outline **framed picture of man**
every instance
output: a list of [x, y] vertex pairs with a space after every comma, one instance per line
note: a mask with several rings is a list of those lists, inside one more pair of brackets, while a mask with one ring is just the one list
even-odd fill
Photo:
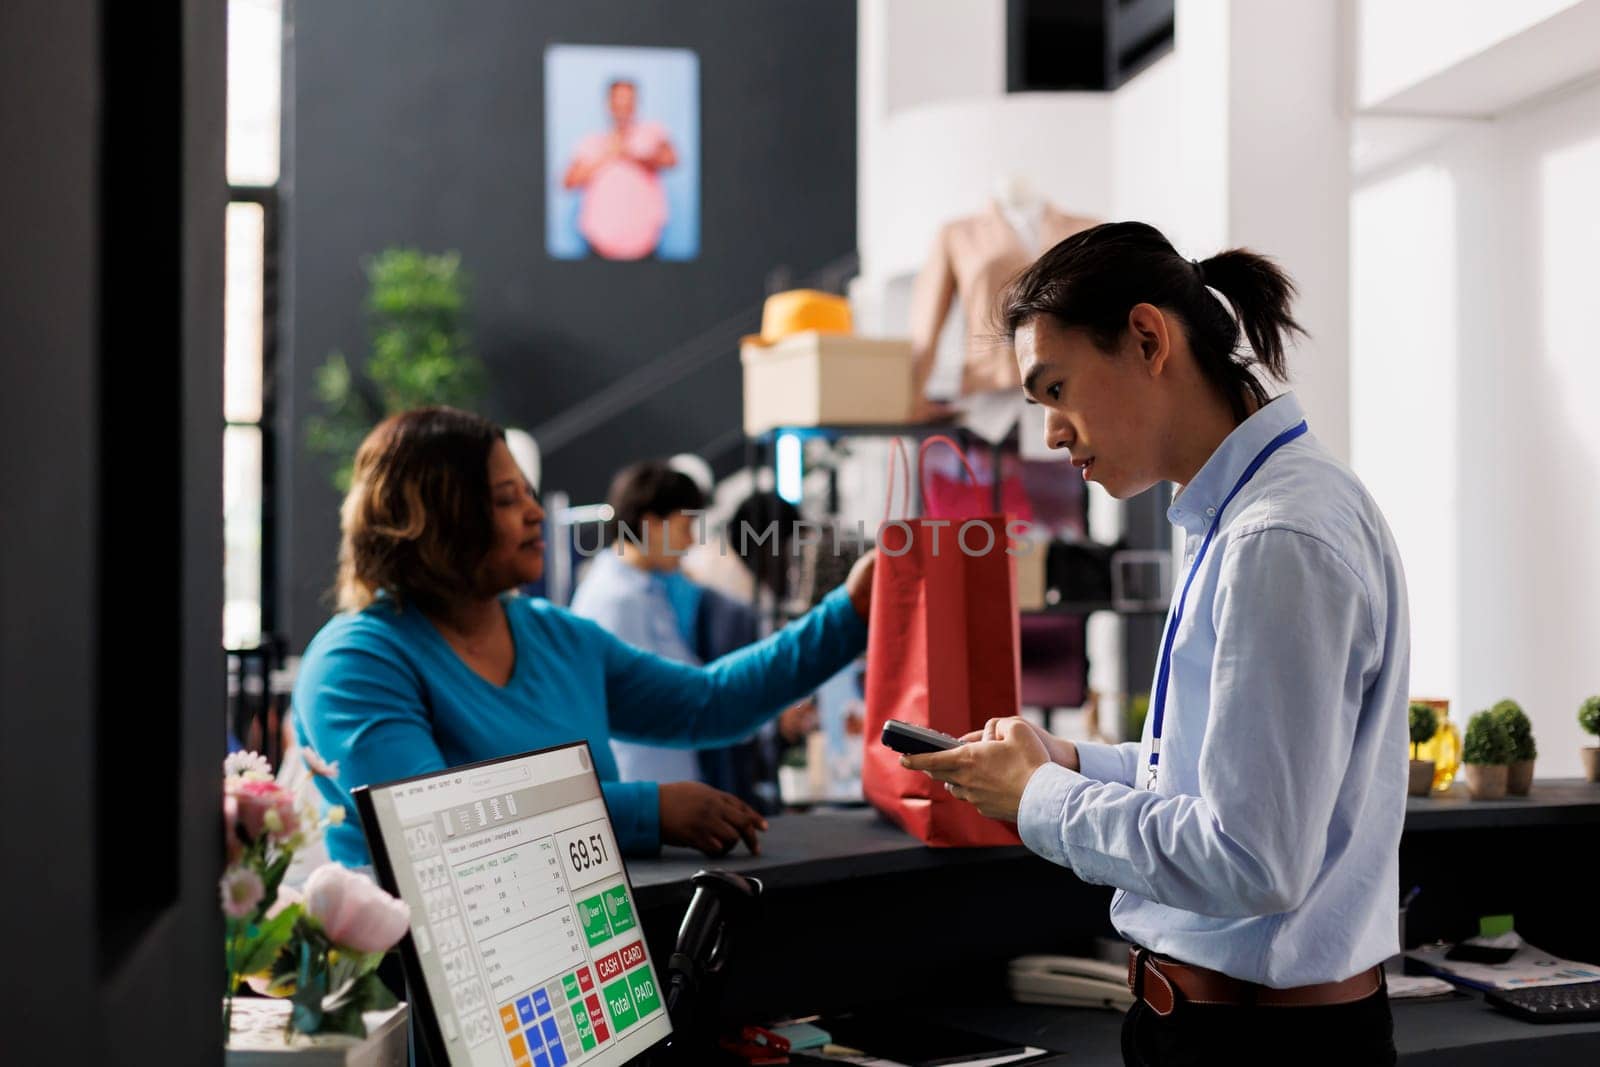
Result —
[[555, 259], [583, 259], [688, 261], [699, 252], [699, 58], [687, 49], [565, 45], [552, 45], [545, 52], [547, 251]]

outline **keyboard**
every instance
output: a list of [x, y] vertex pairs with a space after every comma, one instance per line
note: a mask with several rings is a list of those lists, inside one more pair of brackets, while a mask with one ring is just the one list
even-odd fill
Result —
[[1600, 1020], [1600, 981], [1562, 985], [1486, 991], [1485, 998], [1488, 1003], [1518, 1018], [1534, 1022], [1564, 1023]]

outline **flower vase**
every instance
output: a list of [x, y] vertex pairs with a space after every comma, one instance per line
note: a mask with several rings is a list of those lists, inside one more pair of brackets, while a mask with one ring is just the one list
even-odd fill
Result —
[[1408, 795], [1415, 797], [1427, 797], [1432, 790], [1435, 773], [1435, 765], [1433, 760], [1413, 759], [1410, 764]]
[[364, 1013], [367, 1037], [359, 1038], [342, 1034], [286, 1034], [285, 1029], [292, 1005], [289, 999], [235, 996], [232, 1011], [232, 1025], [225, 1056], [225, 1067], [405, 1067], [409, 1063], [408, 1008], [404, 1002], [388, 1010]]
[[1432, 760], [1435, 766], [1433, 788], [1437, 792], [1447, 792], [1456, 777], [1460, 766], [1462, 738], [1459, 730], [1449, 717], [1449, 700], [1419, 698], [1415, 701], [1433, 708], [1438, 724], [1437, 730], [1432, 738], [1416, 746], [1415, 757], [1421, 760]]

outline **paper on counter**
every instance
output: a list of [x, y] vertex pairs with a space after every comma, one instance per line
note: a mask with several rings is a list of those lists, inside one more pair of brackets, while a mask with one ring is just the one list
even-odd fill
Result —
[[1453, 993], [1455, 987], [1449, 982], [1441, 978], [1426, 976], [1389, 975], [1387, 979], [1388, 996], [1390, 1000], [1425, 998]]
[[1600, 967], [1559, 958], [1525, 943], [1518, 953], [1504, 963], [1494, 965], [1445, 959], [1450, 946], [1430, 946], [1410, 951], [1408, 956], [1455, 980], [1484, 989], [1505, 989], [1573, 984], [1600, 980]]

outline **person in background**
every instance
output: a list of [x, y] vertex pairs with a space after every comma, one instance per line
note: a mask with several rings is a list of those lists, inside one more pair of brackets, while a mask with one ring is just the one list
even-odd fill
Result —
[[[437, 406], [398, 414], [377, 425], [360, 447], [342, 513], [337, 593], [340, 611], [313, 638], [302, 659], [292, 698], [298, 739], [338, 766], [337, 779], [316, 778], [325, 801], [350, 808], [353, 788], [583, 739], [589, 743], [621, 848], [629, 855], [651, 854], [663, 844], [685, 845], [720, 856], [742, 839], [755, 852], [766, 820], [740, 799], [698, 782], [620, 782], [610, 737], [694, 747], [735, 742], [813, 689], [864, 650], [873, 560], [866, 558], [821, 606], [769, 638], [704, 667], [677, 663], [627, 645], [594, 623], [545, 601], [507, 593], [544, 572], [543, 510], [506, 446], [502, 429], [474, 414]], [[371, 862], [356, 819], [349, 819], [326, 835], [332, 858], [352, 867]]]
[[[681, 573], [681, 562], [694, 541], [705, 496], [692, 478], [667, 463], [653, 460], [631, 465], [615, 476], [607, 500], [614, 513], [611, 545], [592, 559], [572, 601], [572, 612], [596, 622], [627, 643], [680, 663], [700, 664], [744, 646], [759, 637], [755, 610], [749, 605], [692, 582]], [[776, 757], [764, 750], [801, 741], [816, 719], [809, 701], [790, 707], [759, 735], [732, 746], [697, 751], [613, 739], [612, 746], [623, 781], [703, 781], [737, 795], [759, 809], [774, 810]]]
[[722, 536], [696, 542], [683, 559], [682, 572], [698, 584], [716, 590], [738, 602], [752, 605], [760, 619], [770, 618], [789, 592], [789, 572], [795, 555], [794, 532], [802, 516], [797, 507], [773, 491], [757, 489], [743, 497], [728, 516]]
[[607, 86], [607, 108], [612, 118], [611, 128], [587, 135], [579, 143], [563, 178], [564, 189], [583, 192], [577, 227], [595, 253], [609, 259], [636, 260], [655, 252], [668, 219], [668, 201], [658, 173], [676, 166], [679, 161], [667, 129], [659, 122], [637, 119], [639, 87], [632, 79], [618, 78]]

